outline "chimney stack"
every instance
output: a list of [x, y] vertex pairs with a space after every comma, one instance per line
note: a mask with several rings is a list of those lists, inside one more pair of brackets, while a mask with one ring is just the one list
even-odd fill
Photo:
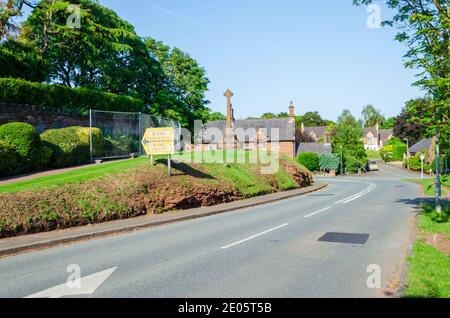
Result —
[[290, 122], [295, 122], [295, 109], [293, 101], [290, 102], [289, 111], [289, 116]]

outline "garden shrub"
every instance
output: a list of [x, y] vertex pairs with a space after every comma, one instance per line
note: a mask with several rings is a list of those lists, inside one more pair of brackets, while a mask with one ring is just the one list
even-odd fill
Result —
[[326, 171], [338, 171], [340, 164], [340, 159], [338, 155], [334, 154], [322, 154], [319, 159], [319, 165], [321, 170]]
[[13, 146], [5, 141], [0, 140], [0, 177], [10, 176], [15, 173], [19, 170], [20, 166], [18, 162], [18, 155]]
[[[64, 167], [73, 166], [90, 162], [90, 136], [89, 132], [90, 128], [73, 126], [74, 127], [70, 127], [59, 129], [54, 129], [46, 131], [41, 135], [41, 139], [50, 147], [51, 147], [53, 152], [52, 157], [52, 167]], [[96, 146], [97, 151], [101, 152], [100, 148], [103, 147], [104, 141], [101, 131], [97, 128], [93, 128], [93, 142]]]
[[20, 167], [19, 171], [30, 171], [39, 166], [40, 152], [40, 145], [41, 141], [39, 135], [36, 131], [33, 126], [25, 123], [10, 123], [0, 126], [0, 140], [4, 141], [14, 148], [18, 155], [18, 162]]
[[365, 169], [367, 162], [362, 161], [351, 155], [347, 154], [344, 157], [344, 163], [346, 172], [351, 173], [358, 173], [358, 172], [360, 168], [362, 172]]
[[383, 160], [383, 161], [387, 162], [391, 162], [393, 157], [393, 150], [394, 146], [392, 145], [387, 145], [380, 150], [380, 154]]
[[299, 163], [306, 167], [309, 171], [315, 171], [319, 170], [319, 156], [315, 153], [307, 152], [303, 152], [305, 153], [300, 153], [297, 159]]
[[143, 110], [144, 104], [142, 100], [127, 96], [117, 95], [96, 90], [84, 88], [71, 88], [59, 85], [51, 85], [10, 78], [0, 78], [0, 101], [8, 103], [27, 104], [38, 106], [42, 110], [58, 110], [69, 111], [81, 114], [85, 113], [90, 109], [110, 111], [116, 111], [139, 112]]

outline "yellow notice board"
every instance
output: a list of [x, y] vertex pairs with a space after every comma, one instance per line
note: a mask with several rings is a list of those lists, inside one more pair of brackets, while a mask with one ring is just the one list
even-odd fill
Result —
[[175, 153], [174, 140], [174, 127], [167, 127], [165, 128], [150, 128], [146, 130], [142, 140], [142, 144], [145, 151], [147, 155], [170, 155]]

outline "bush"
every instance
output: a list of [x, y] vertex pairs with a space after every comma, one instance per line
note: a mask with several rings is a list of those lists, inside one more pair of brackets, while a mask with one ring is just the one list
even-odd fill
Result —
[[20, 167], [18, 160], [18, 155], [13, 146], [12, 146], [5, 141], [0, 140], [0, 177], [3, 177], [12, 175], [18, 171]]
[[11, 123], [0, 126], [0, 140], [4, 141], [14, 148], [18, 155], [20, 171], [30, 171], [34, 169], [38, 166], [40, 154], [40, 139], [39, 135], [31, 125], [24, 123]]
[[319, 157], [316, 153], [312, 153], [306, 152], [304, 153], [300, 153], [297, 159], [299, 163], [306, 167], [309, 171], [315, 171], [319, 170]]
[[321, 170], [326, 171], [338, 171], [340, 164], [340, 159], [338, 155], [334, 154], [324, 154], [320, 156], [319, 161], [319, 165]]
[[86, 112], [91, 109], [110, 111], [116, 111], [139, 112], [143, 110], [144, 104], [142, 100], [133, 98], [128, 96], [124, 96], [83, 88], [71, 88], [59, 85], [50, 85], [31, 82], [19, 79], [5, 78], [0, 78], [0, 101], [8, 103], [28, 104], [37, 106], [42, 110], [58, 110], [69, 111], [81, 114]]
[[367, 162], [368, 161], [363, 161], [351, 155], [347, 154], [344, 157], [344, 163], [346, 172], [351, 173], [358, 173], [358, 172], [361, 168], [361, 171], [365, 170], [365, 169]]
[[[90, 162], [90, 139], [89, 128], [83, 127], [74, 127], [76, 126], [59, 129], [46, 130], [41, 136], [42, 141], [46, 142], [46, 145], [52, 149], [52, 155], [51, 160], [52, 166], [57, 168], [64, 167], [73, 166]], [[93, 142], [96, 146], [96, 150], [100, 151], [104, 143], [103, 137], [101, 131], [97, 128], [93, 128]]]
[[383, 161], [387, 162], [391, 162], [393, 157], [393, 150], [394, 146], [392, 145], [387, 145], [380, 150], [380, 154], [383, 160]]
[[[439, 168], [440, 166], [440, 172], [442, 173], [444, 169], [445, 157], [440, 157]], [[435, 172], [436, 174], [436, 160], [435, 158], [431, 164], [431, 168], [434, 174]]]

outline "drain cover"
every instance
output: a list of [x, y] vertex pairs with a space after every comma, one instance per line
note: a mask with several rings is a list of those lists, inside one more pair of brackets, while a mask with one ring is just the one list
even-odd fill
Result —
[[317, 194], [313, 195], [308, 195], [311, 197], [325, 197], [334, 196], [334, 194]]
[[321, 242], [344, 243], [349, 244], [365, 244], [369, 238], [369, 234], [348, 233], [344, 233], [328, 232], [318, 240]]

